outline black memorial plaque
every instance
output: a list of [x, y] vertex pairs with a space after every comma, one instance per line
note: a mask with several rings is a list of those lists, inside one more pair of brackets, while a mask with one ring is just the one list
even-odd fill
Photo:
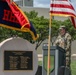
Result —
[[4, 51], [4, 70], [33, 70], [33, 51]]

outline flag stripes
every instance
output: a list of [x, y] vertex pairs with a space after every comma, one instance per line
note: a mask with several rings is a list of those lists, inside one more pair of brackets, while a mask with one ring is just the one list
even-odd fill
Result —
[[64, 17], [64, 15], [67, 16], [71, 16], [76, 17], [76, 14], [72, 5], [67, 1], [52, 1], [51, 6], [50, 4], [51, 8], [50, 6], [50, 11], [52, 15], [56, 14], [60, 15], [58, 14], [62, 14]]
[[76, 13], [72, 5], [69, 1], [51, 1], [50, 8], [50, 14], [53, 16], [58, 16], [69, 17], [70, 15], [71, 19], [71, 20], [75, 28], [76, 28], [76, 22], [75, 21], [76, 17]]
[[73, 24], [76, 29], [76, 19], [72, 17], [71, 16], [71, 21]]

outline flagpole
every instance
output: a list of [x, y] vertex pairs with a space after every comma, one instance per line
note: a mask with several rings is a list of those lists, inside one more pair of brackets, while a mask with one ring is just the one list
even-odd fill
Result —
[[50, 60], [51, 62], [50, 57], [50, 52], [51, 40], [51, 24], [52, 18], [51, 14], [50, 14], [49, 27], [49, 31], [48, 44], [48, 55], [47, 68], [47, 75], [50, 75], [50, 65], [51, 67], [50, 62], [51, 64]]

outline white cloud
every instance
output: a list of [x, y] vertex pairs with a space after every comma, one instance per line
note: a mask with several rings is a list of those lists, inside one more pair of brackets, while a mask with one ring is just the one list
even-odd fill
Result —
[[[34, 7], [39, 7], [50, 8], [50, 1], [52, 0], [33, 0], [34, 2]], [[75, 9], [76, 11], [76, 0], [71, 0], [71, 2]], [[17, 1], [19, 0], [15, 0], [13, 1]]]
[[[34, 0], [34, 7], [39, 7], [50, 8], [50, 1], [52, 0]], [[76, 0], [71, 0], [71, 2], [75, 10], [76, 10]]]
[[49, 8], [50, 7], [47, 3], [46, 5], [42, 4], [35, 3], [34, 6], [35, 7], [40, 7]]
[[71, 0], [73, 7], [74, 5], [75, 11], [76, 9], [76, 0]]
[[50, 0], [34, 0], [34, 7], [42, 7], [49, 8], [50, 6]]
[[15, 1], [20, 1], [18, 0], [12, 0]]

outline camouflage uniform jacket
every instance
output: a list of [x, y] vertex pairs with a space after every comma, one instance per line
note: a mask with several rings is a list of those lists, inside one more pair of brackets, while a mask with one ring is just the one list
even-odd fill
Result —
[[64, 33], [66, 34], [62, 36], [60, 35], [58, 36], [54, 44], [54, 46], [58, 45], [59, 46], [67, 51], [67, 49], [68, 51], [71, 45], [71, 35], [68, 33]]
[[71, 58], [71, 35], [68, 33], [67, 33], [63, 36], [59, 35], [56, 40], [54, 44], [54, 46], [58, 45], [59, 46], [65, 50], [66, 52], [66, 66], [70, 68]]

